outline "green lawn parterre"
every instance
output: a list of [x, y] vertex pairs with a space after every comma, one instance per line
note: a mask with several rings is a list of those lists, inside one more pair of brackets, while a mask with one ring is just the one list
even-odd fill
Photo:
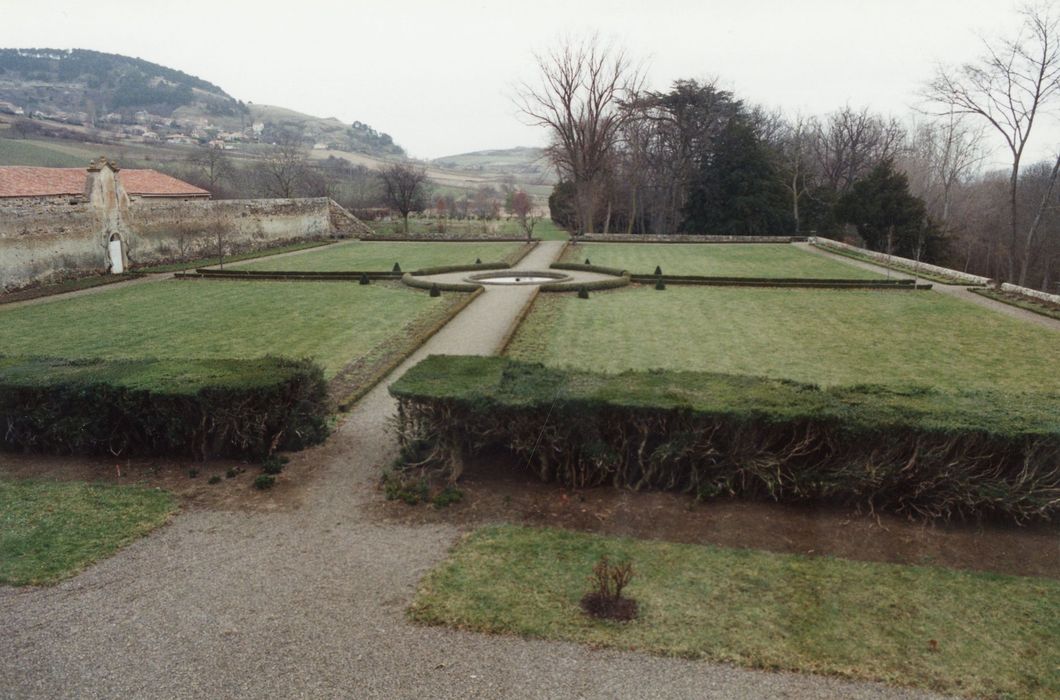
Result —
[[165, 491], [134, 486], [119, 486], [70, 482], [0, 479], [0, 584], [15, 585], [51, 583], [73, 575], [96, 560], [109, 556], [123, 546], [165, 523], [176, 507], [175, 499]]
[[640, 369], [696, 370], [775, 377], [823, 385], [851, 384], [916, 385], [949, 388], [1060, 392], [1060, 333], [931, 292], [701, 287], [670, 286], [663, 292], [644, 286], [594, 294], [586, 301], [571, 295], [542, 295], [519, 331], [508, 353], [518, 359], [606, 372]]
[[664, 274], [733, 277], [852, 279], [879, 280], [882, 275], [802, 250], [790, 244], [696, 244], [669, 243], [663, 244], [637, 243], [586, 243], [567, 246], [562, 262], [583, 263], [587, 257], [595, 265], [628, 270], [633, 274], [652, 274], [658, 265]]
[[[479, 529], [462, 542], [449, 557], [423, 580], [409, 613], [414, 620], [466, 629], [648, 651], [664, 655], [708, 659], [764, 669], [783, 669], [875, 680], [974, 697], [1039, 698], [1060, 696], [1060, 581], [923, 567], [906, 566], [600, 536], [557, 530], [502, 526]], [[639, 602], [640, 618], [627, 624], [594, 620], [583, 614], [578, 605], [594, 563], [605, 553], [614, 561], [631, 560], [636, 573], [627, 593]]]
[[406, 326], [446, 306], [447, 298], [433, 298], [395, 283], [378, 283], [366, 286], [343, 282], [262, 282], [212, 281], [166, 281], [110, 290], [97, 294], [11, 309], [0, 308], [0, 346], [4, 355], [123, 358], [253, 358], [269, 355], [312, 358], [321, 364], [329, 377], [351, 361], [366, 354], [389, 339], [402, 335]]
[[274, 259], [266, 259], [242, 265], [238, 269], [269, 271], [390, 271], [396, 261], [403, 271], [410, 272], [421, 268], [448, 265], [473, 265], [478, 258], [485, 263], [508, 262], [522, 251], [524, 244], [513, 242], [415, 242], [352, 241], [329, 246], [317, 251]]

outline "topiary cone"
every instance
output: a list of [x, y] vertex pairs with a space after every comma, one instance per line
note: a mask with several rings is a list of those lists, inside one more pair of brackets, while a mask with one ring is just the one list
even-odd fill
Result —
[[436, 282], [431, 287], [429, 293], [430, 297], [441, 297], [441, 291]]
[[579, 288], [578, 293], [578, 299], [589, 299], [589, 292], [587, 287], [583, 285]]
[[369, 278], [366, 273], [362, 273], [360, 277], [359, 284], [362, 285], [366, 285], [370, 284], [370, 282]]
[[393, 268], [392, 267], [392, 272], [401, 272], [401, 268], [398, 262], [395, 262]]
[[661, 276], [662, 274], [661, 266], [657, 266], [654, 273], [657, 276]]
[[481, 258], [476, 258], [475, 264], [478, 265], [482, 264]]
[[655, 289], [658, 290], [664, 290], [667, 288], [664, 282], [661, 278], [659, 279], [658, 279], [655, 285]]
[[586, 258], [584, 264], [587, 265], [591, 265], [591, 262], [589, 258]]

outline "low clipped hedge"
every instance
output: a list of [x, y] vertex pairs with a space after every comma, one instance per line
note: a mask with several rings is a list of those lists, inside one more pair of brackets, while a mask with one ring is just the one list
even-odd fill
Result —
[[630, 372], [612, 375], [551, 368], [504, 358], [432, 356], [414, 367], [390, 388], [399, 403], [398, 426], [403, 446], [419, 460], [459, 476], [465, 457], [502, 447], [541, 478], [573, 487], [610, 486], [684, 491], [703, 496], [733, 496], [781, 501], [835, 502], [929, 518], [998, 517], [1016, 522], [1052, 519], [1060, 509], [1060, 395], [1028, 393], [1016, 396], [987, 392], [948, 393], [925, 388], [898, 389], [874, 386], [824, 388], [782, 380], [698, 372]]
[[630, 274], [627, 270], [589, 264], [556, 262], [551, 264], [550, 268], [554, 269], [575, 271], [590, 272], [615, 276], [621, 276]]
[[851, 289], [894, 289], [898, 290], [931, 289], [931, 284], [916, 285], [913, 280], [870, 280], [815, 278], [732, 277], [683, 275], [657, 275], [637, 274], [632, 276], [633, 281], [642, 284], [653, 284], [660, 280], [665, 284], [715, 286], [791, 287], [806, 288]]
[[427, 280], [421, 279], [410, 273], [405, 273], [402, 278], [402, 282], [407, 286], [418, 289], [430, 290], [436, 287], [439, 291], [446, 292], [474, 292], [481, 289], [481, 285], [468, 283], [456, 283], [434, 282]]
[[327, 279], [360, 279], [362, 275], [374, 279], [400, 279], [401, 272], [356, 270], [332, 271], [277, 271], [230, 269], [223, 270], [205, 268], [196, 270], [196, 274], [206, 277], [263, 279], [284, 278], [298, 279], [302, 278]]
[[142, 456], [187, 456], [201, 459], [218, 456], [259, 459], [278, 449], [295, 450], [324, 441], [328, 431], [327, 388], [321, 367], [309, 361], [274, 358], [247, 360], [124, 360], [0, 357], [0, 448], [63, 454]]
[[495, 263], [485, 263], [458, 265], [437, 266], [419, 269], [412, 272], [411, 274], [419, 276], [424, 276], [462, 272], [485, 271], [510, 269], [510, 264], [503, 262], [497, 262]]
[[620, 276], [597, 280], [580, 282], [576, 281], [547, 283], [540, 285], [541, 292], [576, 292], [584, 289], [587, 291], [599, 291], [619, 288], [627, 286], [631, 283], [631, 277], [627, 272]]

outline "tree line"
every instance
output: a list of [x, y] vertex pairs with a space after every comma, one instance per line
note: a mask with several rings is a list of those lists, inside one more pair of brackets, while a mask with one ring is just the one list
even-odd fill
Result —
[[[1060, 117], [1060, 16], [1048, 5], [1023, 8], [1017, 36], [985, 39], [981, 56], [955, 67], [942, 67], [921, 86], [919, 111], [906, 121], [848, 105], [823, 115], [788, 114], [748, 103], [715, 81], [677, 80], [665, 92], [645, 89], [643, 73], [624, 50], [594, 37], [566, 42], [537, 58], [539, 82], [521, 84], [517, 101], [523, 114], [550, 133], [547, 155], [561, 176], [549, 200], [553, 220], [575, 232], [619, 232], [632, 234], [819, 235], [852, 240], [871, 248], [1056, 292], [1060, 269], [1060, 194], [1055, 186], [1060, 166], [1060, 144], [1053, 160], [1027, 163], [1027, 146], [1042, 120]], [[986, 168], [989, 144], [1004, 143], [1005, 170]]]

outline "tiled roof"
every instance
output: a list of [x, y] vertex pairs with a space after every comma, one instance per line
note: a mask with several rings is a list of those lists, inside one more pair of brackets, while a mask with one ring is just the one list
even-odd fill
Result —
[[[0, 197], [30, 197], [76, 195], [84, 194], [88, 172], [83, 168], [57, 168], [14, 166], [0, 166]], [[122, 169], [117, 175], [127, 193], [134, 196], [207, 197], [210, 192], [151, 169]]]

